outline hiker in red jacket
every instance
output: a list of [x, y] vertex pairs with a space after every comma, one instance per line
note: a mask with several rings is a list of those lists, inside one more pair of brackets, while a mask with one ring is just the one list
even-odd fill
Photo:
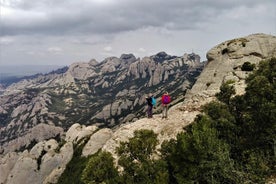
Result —
[[162, 96], [162, 101], [161, 99], [162, 105], [162, 118], [168, 118], [168, 108], [169, 104], [171, 101], [171, 99], [168, 93], [169, 92], [165, 92]]

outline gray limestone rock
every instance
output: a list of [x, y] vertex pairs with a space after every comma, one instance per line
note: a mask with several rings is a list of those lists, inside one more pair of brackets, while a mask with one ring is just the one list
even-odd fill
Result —
[[73, 124], [66, 133], [65, 141], [70, 142], [76, 143], [83, 138], [90, 136], [93, 132], [97, 130], [97, 127], [95, 126], [89, 126], [87, 127], [83, 125], [76, 123], [77, 124]]
[[259, 34], [254, 34], [243, 38], [239, 38], [227, 41], [220, 44], [211, 49], [207, 54], [208, 62], [199, 77], [195, 84], [186, 96], [185, 101], [195, 105], [199, 106], [214, 99], [214, 95], [219, 92], [220, 87], [222, 83], [228, 80], [233, 80], [234, 84], [237, 94], [243, 94], [245, 87], [245, 79], [250, 72], [245, 71], [241, 71], [237, 66], [242, 66], [243, 63], [248, 62], [254, 64], [258, 64], [261, 60], [273, 57], [276, 57], [276, 37], [271, 35]]
[[27, 134], [5, 143], [1, 146], [4, 151], [4, 153], [7, 153], [12, 151], [19, 150], [25, 147], [27, 147], [34, 142], [37, 142], [45, 140], [63, 134], [64, 130], [62, 128], [51, 125], [43, 124], [39, 124], [30, 129], [28, 133], [29, 134]]
[[95, 133], [91, 136], [89, 141], [87, 143], [83, 149], [82, 154], [84, 156], [92, 155], [98, 151], [100, 149], [101, 149], [106, 142], [106, 141], [110, 139], [113, 133], [111, 129], [105, 128], [103, 129], [101, 129]]

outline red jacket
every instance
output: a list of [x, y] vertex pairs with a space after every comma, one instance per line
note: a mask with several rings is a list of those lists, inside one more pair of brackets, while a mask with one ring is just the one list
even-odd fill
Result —
[[171, 99], [169, 95], [164, 94], [162, 97], [162, 101], [161, 101], [163, 105], [166, 105], [170, 103], [171, 101]]

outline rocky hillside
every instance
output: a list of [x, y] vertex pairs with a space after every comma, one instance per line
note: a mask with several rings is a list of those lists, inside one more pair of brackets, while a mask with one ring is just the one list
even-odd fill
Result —
[[[184, 101], [172, 106], [169, 111], [169, 119], [161, 119], [161, 115], [156, 112], [153, 119], [141, 118], [134, 122], [119, 126], [115, 128], [100, 128], [96, 125], [88, 126], [78, 124], [74, 124], [64, 135], [62, 142], [58, 142], [54, 139], [40, 142], [30, 149], [23, 152], [11, 152], [0, 157], [0, 183], [10, 184], [13, 183], [56, 183], [59, 177], [73, 156], [74, 145], [78, 144], [86, 139], [86, 143], [82, 151], [83, 156], [91, 155], [101, 149], [111, 152], [116, 159], [115, 149], [121, 141], [125, 141], [132, 137], [135, 130], [144, 129], [151, 129], [158, 134], [159, 142], [176, 137], [177, 133], [183, 130], [182, 128], [192, 122], [196, 116], [200, 111], [200, 107], [214, 98], [214, 94], [219, 92], [219, 88], [223, 82], [231, 80], [239, 93], [243, 93], [245, 85], [244, 78], [251, 72], [241, 70], [242, 65], [247, 61], [257, 64], [260, 60], [272, 57], [276, 57], [276, 37], [262, 34], [257, 34], [242, 38], [230, 40], [218, 45], [208, 52], [208, 63], [195, 84], [187, 93]], [[148, 82], [148, 86], [153, 83]]]
[[194, 84], [196, 78], [200, 73], [204, 65], [200, 61], [200, 57], [195, 54], [185, 54], [181, 57], [171, 56], [163, 52], [158, 53], [158, 54], [140, 59], [131, 54], [123, 54], [120, 58], [110, 57], [99, 63], [93, 59], [87, 63], [75, 63], [70, 66], [45, 75], [40, 75], [22, 80], [9, 86], [0, 97], [0, 152], [5, 153], [12, 151], [21, 151], [27, 148], [31, 148], [36, 143], [40, 141], [49, 139], [55, 137], [58, 141], [62, 133], [75, 123], [79, 123], [85, 125], [95, 125], [99, 127], [107, 127], [111, 128], [127, 122], [132, 122], [145, 115], [145, 96], [152, 92], [158, 99], [165, 90], [170, 92], [173, 97], [173, 103], [183, 100], [184, 93]]

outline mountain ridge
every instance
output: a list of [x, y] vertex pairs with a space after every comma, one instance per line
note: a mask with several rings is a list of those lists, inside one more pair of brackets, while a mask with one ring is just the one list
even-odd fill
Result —
[[[0, 132], [1, 132], [1, 146], [5, 153], [10, 149], [15, 150], [20, 150], [25, 147], [33, 141], [37, 142], [46, 139], [57, 136], [64, 131], [57, 132], [59, 126], [66, 130], [73, 124], [77, 122], [84, 124], [94, 124], [101, 127], [112, 127], [123, 123], [135, 121], [139, 117], [145, 114], [145, 108], [144, 99], [146, 94], [152, 92], [159, 98], [162, 92], [166, 90], [175, 94], [175, 102], [180, 101], [187, 88], [192, 85], [196, 77], [200, 72], [204, 64], [200, 62], [199, 56], [192, 54], [185, 54], [181, 57], [170, 56], [163, 52], [162, 53], [163, 58], [162, 63], [159, 56], [158, 62], [154, 60], [155, 56], [146, 57], [142, 59], [136, 57], [132, 54], [123, 54], [120, 58], [112, 57], [107, 58], [100, 63], [94, 61], [73, 63], [67, 68], [58, 72], [53, 72], [33, 78], [26, 79], [8, 86], [0, 98], [0, 119], [2, 120]], [[47, 124], [43, 127], [48, 129], [49, 135], [45, 134], [42, 138], [32, 135], [40, 135], [32, 132], [37, 131], [36, 126], [40, 124]]]
[[[221, 83], [231, 80], [233, 81], [232, 85], [236, 88], [239, 94], [243, 94], [245, 86], [244, 80], [251, 72], [241, 70], [241, 66], [249, 60], [252, 64], [257, 64], [263, 59], [276, 57], [276, 36], [261, 34], [255, 34], [239, 39], [228, 40], [214, 47], [208, 52], [209, 57], [208, 61], [193, 87], [185, 93], [185, 99], [170, 107], [168, 120], [161, 119], [161, 115], [156, 110], [153, 119], [141, 118], [139, 120], [119, 126], [115, 129], [106, 128], [100, 129], [94, 125], [87, 126], [79, 124], [73, 124], [65, 134], [64, 141], [60, 148], [57, 141], [53, 139], [40, 142], [33, 147], [30, 151], [26, 150], [22, 153], [16, 153], [12, 152], [0, 157], [0, 166], [0, 170], [3, 174], [0, 181], [6, 184], [21, 181], [25, 181], [25, 183], [34, 183], [38, 181], [41, 183], [57, 183], [59, 177], [73, 156], [74, 145], [87, 136], [88, 140], [81, 154], [86, 156], [94, 153], [101, 149], [112, 153], [115, 159], [116, 157], [115, 149], [121, 141], [126, 141], [133, 136], [133, 131], [141, 129], [150, 129], [157, 133], [160, 142], [176, 137], [177, 133], [183, 131], [183, 127], [191, 123], [200, 112], [203, 105], [215, 99], [215, 94], [220, 91]], [[38, 170], [38, 164], [35, 160], [41, 159], [40, 170]], [[240, 40], [247, 40], [245, 48]], [[31, 176], [26, 180], [26, 176]], [[22, 170], [23, 165], [26, 169]], [[226, 53], [225, 49], [229, 50]], [[254, 54], [255, 52], [260, 54]]]

